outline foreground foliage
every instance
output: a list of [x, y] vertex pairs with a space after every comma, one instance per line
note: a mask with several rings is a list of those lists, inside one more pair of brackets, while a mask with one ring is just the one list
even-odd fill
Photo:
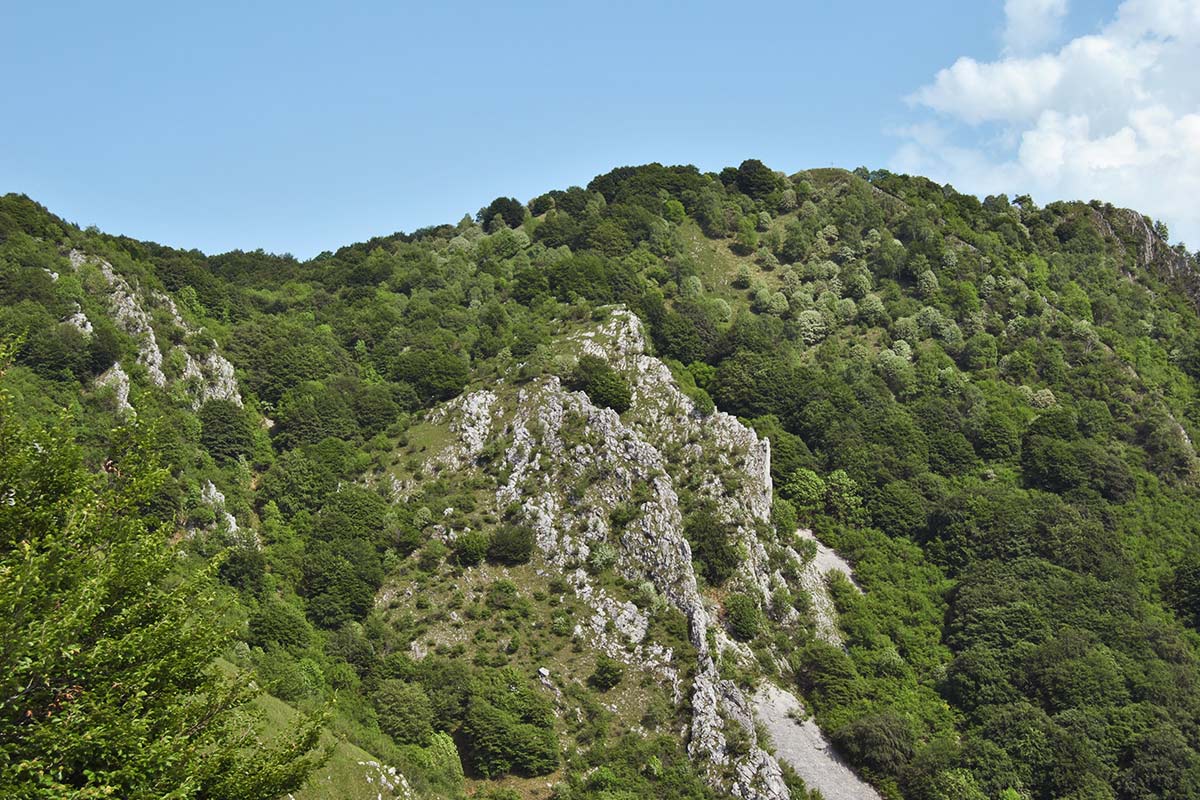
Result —
[[255, 696], [245, 675], [226, 679], [212, 662], [229, 635], [220, 625], [212, 568], [201, 565], [180, 576], [164, 532], [147, 508], [161, 476], [138, 440], [120, 441], [121, 456], [99, 474], [85, 466], [77, 449], [59, 434], [29, 429], [6, 395], [0, 394], [0, 561], [0, 789], [10, 798], [160, 797], [273, 798], [299, 787], [322, 758], [314, 750], [319, 726], [311, 721], [265, 742], [248, 702]]

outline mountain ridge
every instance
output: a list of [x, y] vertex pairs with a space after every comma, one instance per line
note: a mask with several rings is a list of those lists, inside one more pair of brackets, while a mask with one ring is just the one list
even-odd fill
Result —
[[[374, 239], [303, 261], [260, 253], [198, 254], [77, 229], [13, 194], [0, 200], [0, 333], [20, 343], [2, 383], [30, 424], [48, 424], [63, 406], [91, 465], [120, 461], [111, 429], [151, 424], [170, 479], [145, 513], [178, 529], [182, 559], [229, 551], [220, 576], [237, 625], [227, 657], [302, 710], [338, 693], [332, 730], [405, 774], [412, 797], [515, 790], [523, 796], [589, 798], [620, 791], [774, 798], [878, 792], [881, 797], [1185, 797], [1200, 784], [1196, 619], [1200, 614], [1195, 435], [1200, 431], [1200, 281], [1195, 260], [1138, 213], [1106, 205], [978, 199], [912, 176], [820, 169], [784, 176], [752, 160], [717, 174], [655, 164], [618, 169], [580, 186], [521, 202], [499, 197], [472, 220]], [[752, 709], [780, 691], [779, 709], [804, 705], [862, 784], [821, 782], [834, 768], [779, 765]], [[452, 739], [467, 776], [452, 786], [435, 778]]]

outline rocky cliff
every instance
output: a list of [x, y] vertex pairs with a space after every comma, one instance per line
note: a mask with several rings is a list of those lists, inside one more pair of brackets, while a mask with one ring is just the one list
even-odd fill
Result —
[[[67, 255], [73, 270], [95, 269], [100, 277], [100, 287], [106, 307], [119, 328], [134, 340], [137, 348], [136, 362], [144, 368], [149, 379], [156, 387], [177, 389], [185, 393], [194, 410], [210, 399], [230, 400], [240, 406], [242, 399], [232, 365], [211, 342], [204, 343], [205, 355], [194, 355], [195, 344], [204, 339], [204, 330], [186, 321], [173, 299], [165, 293], [136, 286], [116, 271], [109, 262], [72, 248]], [[96, 379], [97, 386], [111, 386], [116, 392], [118, 408], [131, 411], [129, 375], [119, 362]], [[76, 327], [87, 337], [92, 334], [92, 324], [82, 310], [78, 310], [64, 321]], [[156, 331], [155, 310], [163, 320], [157, 325], [172, 329], [180, 343], [168, 341], [163, 345], [161, 331]]]
[[[821, 548], [821, 563], [809, 563], [771, 529], [770, 443], [728, 413], [702, 413], [676, 382], [666, 364], [650, 355], [639, 319], [617, 307], [598, 326], [568, 334], [560, 342], [560, 364], [586, 353], [604, 358], [629, 381], [634, 403], [624, 415], [594, 405], [584, 393], [567, 390], [556, 375], [542, 375], [520, 386], [505, 384], [468, 392], [433, 412], [429, 422], [447, 429], [448, 441], [426, 462], [436, 474], [490, 476], [484, 499], [499, 513], [507, 509], [535, 531], [541, 571], [566, 575], [572, 591], [592, 608], [592, 617], [574, 631], [594, 648], [671, 683], [677, 704], [688, 698], [691, 709], [689, 753], [707, 768], [711, 782], [746, 800], [774, 800], [788, 797], [779, 764], [759, 737], [754, 701], [735, 681], [722, 677], [721, 662], [759, 668], [748, 648], [728, 637], [720, 623], [720, 593], [702, 590], [683, 530], [687, 509], [703, 503], [736, 531], [743, 560], [731, 583], [758, 599], [764, 611], [779, 623], [795, 622], [796, 609], [775, 600], [788, 585], [782, 569], [801, 576], [819, 598], [818, 629], [824, 637], [836, 640], [836, 624], [820, 576], [825, 568], [840, 568], [834, 555]], [[651, 624], [646, 610], [611, 595], [584, 566], [598, 553], [612, 551], [615, 569], [628, 581], [649, 585], [686, 617], [694, 664], [682, 664], [677, 653], [646, 636]], [[397, 480], [393, 489], [401, 499], [412, 495], [417, 483]], [[808, 759], [831, 760], [826, 746], [807, 748]], [[799, 701], [782, 690], [772, 690], [783, 706], [796, 707]], [[468, 531], [441, 526], [440, 535], [449, 542]], [[613, 523], [616, 510], [624, 508], [620, 524]], [[789, 755], [804, 748], [792, 742]], [[856, 784], [867, 797], [868, 786]]]
[[1154, 275], [1186, 294], [1196, 306], [1200, 308], [1200, 275], [1195, 258], [1190, 257], [1180, 248], [1174, 248], [1157, 232], [1145, 215], [1131, 209], [1109, 207], [1103, 212], [1093, 209], [1093, 219], [1098, 229], [1120, 242], [1132, 245], [1136, 267]]

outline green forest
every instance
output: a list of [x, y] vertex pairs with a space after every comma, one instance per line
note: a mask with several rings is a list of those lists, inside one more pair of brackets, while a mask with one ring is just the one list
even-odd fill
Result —
[[[775, 603], [731, 579], [749, 551], [707, 507], [681, 496], [695, 572], [727, 635], [753, 657], [720, 665], [722, 677], [747, 687], [771, 680], [796, 692], [847, 764], [887, 800], [1144, 800], [1200, 797], [1200, 399], [1200, 264], [1160, 223], [1100, 201], [1037, 205], [1027, 196], [977, 198], [923, 178], [880, 171], [817, 169], [786, 176], [753, 159], [717, 173], [657, 164], [623, 168], [528, 200], [500, 197], [458, 222], [373, 239], [305, 260], [257, 251], [207, 255], [74, 226], [22, 194], [0, 197], [0, 795], [15, 798], [273, 798], [376, 797], [348, 776], [370, 758], [398, 771], [397, 797], [514, 800], [697, 800], [727, 796], [727, 783], [687, 752], [689, 695], [676, 696], [571, 633], [589, 613], [564, 576], [549, 572], [533, 529], [479, 505], [480, 484], [435, 465], [437, 412], [467, 393], [552, 376], [624, 419], [637, 410], [628, 378], [596, 355], [566, 355], [562, 338], [621, 306], [634, 314], [700, 415], [732, 414], [770, 441], [771, 529], [756, 534], [771, 555], [804, 527], [847, 560], [862, 591], [830, 577], [842, 646], [816, 636], [810, 600], [796, 584], [785, 600], [803, 622], [784, 623]], [[649, 610], [653, 640], [688, 654], [688, 619], [618, 573], [600, 547], [582, 565], [612, 596]], [[503, 471], [502, 442], [486, 443], [479, 469]], [[634, 496], [610, 512], [617, 530], [647, 498]], [[551, 685], [536, 669], [549, 662], [575, 680]], [[820, 796], [784, 770], [793, 799]], [[471, 635], [426, 644], [452, 621]]]

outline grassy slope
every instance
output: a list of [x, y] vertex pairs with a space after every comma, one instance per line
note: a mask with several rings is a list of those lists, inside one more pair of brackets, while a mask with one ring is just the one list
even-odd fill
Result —
[[[377, 758], [347, 741], [342, 740], [335, 743], [331, 758], [311, 776], [306, 785], [291, 796], [296, 800], [377, 800], [379, 793], [378, 785], [369, 783], [367, 777], [373, 771], [368, 767], [362, 766], [361, 762], [379, 762]], [[283, 730], [294, 723], [299, 714], [292, 706], [273, 696], [264, 694], [255, 701], [262, 710], [268, 727], [272, 730]], [[333, 740], [330, 734], [323, 743], [327, 744]]]
[[[312, 775], [304, 788], [288, 796], [296, 800], [379, 800], [379, 787], [368, 782], [369, 768], [362, 766], [361, 762], [378, 762], [379, 758], [344, 740], [336, 739], [331, 732], [322, 737], [322, 746], [333, 744], [332, 753], [326, 763]], [[253, 700], [253, 704], [263, 715], [262, 720], [266, 736], [270, 738], [292, 727], [300, 717], [300, 712], [283, 700], [265, 692]], [[229, 676], [238, 672], [238, 668], [222, 657], [215, 661], [218, 669]]]

